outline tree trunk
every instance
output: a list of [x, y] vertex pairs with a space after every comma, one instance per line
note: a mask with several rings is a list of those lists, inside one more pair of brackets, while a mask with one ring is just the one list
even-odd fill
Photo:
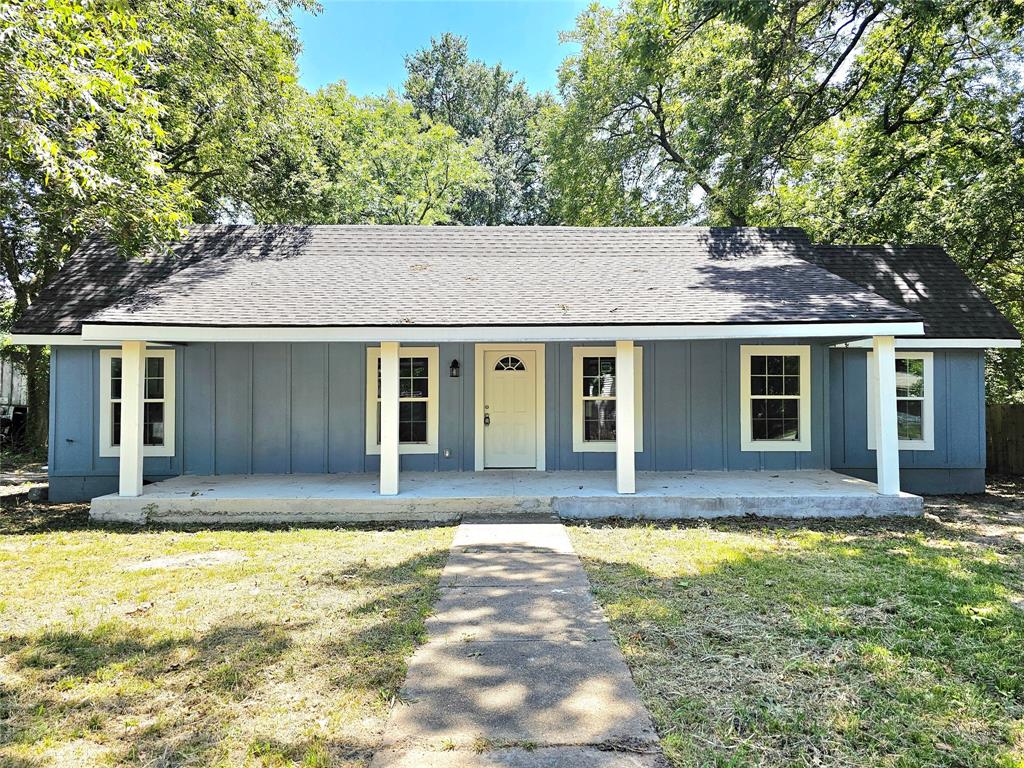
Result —
[[25, 360], [25, 369], [27, 389], [27, 409], [26, 448], [34, 453], [45, 454], [48, 441], [49, 413], [49, 348], [34, 345], [29, 347]]

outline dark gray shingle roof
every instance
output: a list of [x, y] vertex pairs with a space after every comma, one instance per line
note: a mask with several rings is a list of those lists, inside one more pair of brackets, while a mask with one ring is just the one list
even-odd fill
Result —
[[103, 241], [93, 241], [75, 256], [18, 324], [18, 333], [74, 333], [85, 323], [214, 326], [456, 326], [799, 323], [920, 320], [913, 312], [858, 287], [812, 263], [817, 256], [803, 231], [797, 229], [325, 226], [196, 226], [169, 254], [148, 264], [123, 262]]
[[926, 336], [934, 338], [972, 338], [1019, 339], [1021, 334], [1014, 327], [969, 279], [947, 253], [939, 246], [908, 245], [904, 246], [820, 245], [815, 247], [813, 262], [866, 289], [918, 312], [924, 319]]

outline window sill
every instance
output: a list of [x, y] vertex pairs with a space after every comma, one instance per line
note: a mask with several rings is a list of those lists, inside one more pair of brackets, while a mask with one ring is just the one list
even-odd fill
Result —
[[[934, 441], [922, 440], [908, 441], [902, 440], [898, 442], [898, 451], [935, 451]], [[867, 448], [872, 451], [877, 451], [876, 444], [872, 439]]]
[[[617, 443], [613, 441], [603, 441], [597, 442], [573, 443], [573, 453], [613, 453], [617, 451]], [[643, 453], [643, 446], [638, 444], [634, 446], [635, 453]]]
[[812, 449], [809, 438], [798, 441], [791, 441], [769, 440], [763, 441], [743, 440], [741, 446], [741, 451], [746, 452], [810, 452]]
[[[435, 454], [439, 453], [437, 445], [431, 444], [399, 444], [399, 455], [416, 455]], [[380, 455], [381, 451], [379, 446], [367, 446], [366, 455]]]
[[[148, 446], [143, 448], [143, 458], [156, 457], [173, 457], [175, 453], [173, 446]], [[103, 458], [119, 458], [120, 454], [120, 447], [106, 447], [100, 449], [99, 456]]]

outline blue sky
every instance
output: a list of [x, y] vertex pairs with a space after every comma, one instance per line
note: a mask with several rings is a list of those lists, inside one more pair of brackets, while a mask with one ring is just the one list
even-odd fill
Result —
[[429, 45], [430, 39], [449, 31], [468, 38], [469, 56], [516, 70], [532, 90], [556, 89], [558, 65], [576, 46], [559, 43], [558, 32], [573, 28], [576, 16], [588, 6], [587, 0], [322, 0], [323, 12], [315, 16], [302, 12], [296, 16], [303, 48], [299, 61], [301, 83], [311, 90], [343, 78], [356, 95], [381, 94], [391, 87], [400, 92], [404, 79], [404, 56]]

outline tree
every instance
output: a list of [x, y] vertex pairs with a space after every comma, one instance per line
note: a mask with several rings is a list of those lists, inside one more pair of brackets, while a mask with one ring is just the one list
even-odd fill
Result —
[[[592, 6], [570, 36], [582, 49], [562, 66], [560, 84], [564, 105], [546, 112], [544, 138], [555, 214], [566, 222], [588, 224], [674, 224], [679, 223], [801, 225], [822, 241], [924, 241], [941, 243], [1009, 316], [1021, 324], [1022, 244], [1020, 217], [1022, 189], [1021, 33], [1024, 10], [1017, 4], [995, 0], [989, 2], [904, 0], [675, 0], [635, 0], [616, 11]], [[1002, 354], [990, 369], [990, 388], [999, 396], [1021, 387], [1020, 356]]]
[[[264, 127], [278, 117], [284, 91], [294, 82], [295, 40], [279, 6], [272, 9], [255, 0], [192, 3], [187, 0], [155, 0], [129, 3], [125, 0], [22, 0], [0, 3], [0, 140], [5, 151], [0, 157], [0, 266], [10, 306], [4, 317], [13, 324], [88, 232], [103, 231], [129, 258], [177, 235], [193, 218], [212, 219], [240, 179], [248, 173], [247, 157]], [[30, 441], [36, 446], [45, 445], [48, 393], [45, 350], [35, 347], [8, 351], [26, 367], [30, 396]]]
[[[15, 322], [88, 229], [104, 221], [128, 249], [169, 230], [191, 205], [180, 183], [167, 178], [160, 168], [158, 144], [163, 139], [159, 102], [141, 84], [152, 48], [139, 32], [138, 19], [123, 6], [88, 3], [81, 6], [30, 0], [0, 6], [0, 91], [0, 144], [6, 149], [0, 156], [0, 264], [7, 287], [7, 322]], [[30, 412], [29, 437], [36, 446], [46, 444], [47, 381], [45, 351], [36, 346], [11, 351], [27, 372]]]
[[534, 224], [547, 222], [547, 207], [542, 165], [534, 125], [542, 109], [554, 102], [549, 94], [531, 94], [523, 81], [515, 79], [515, 74], [498, 65], [489, 67], [481, 61], [468, 59], [466, 39], [447, 33], [438, 39], [432, 39], [430, 47], [406, 57], [405, 94], [418, 114], [453, 127], [464, 142], [481, 144], [481, 162], [489, 177], [489, 183], [467, 191], [453, 217], [462, 224]]
[[342, 82], [299, 100], [294, 106], [291, 119], [256, 158], [248, 199], [253, 215], [259, 222], [433, 224], [450, 222], [459, 201], [486, 182], [487, 175], [478, 162], [479, 142], [463, 143], [452, 127], [415, 114], [411, 105], [390, 92], [386, 97], [358, 99], [349, 93]]

